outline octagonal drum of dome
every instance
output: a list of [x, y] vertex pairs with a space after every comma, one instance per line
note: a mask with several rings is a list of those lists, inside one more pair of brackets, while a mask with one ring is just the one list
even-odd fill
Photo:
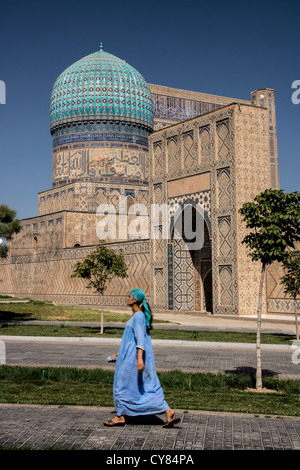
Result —
[[52, 90], [50, 113], [50, 127], [53, 145], [53, 186], [82, 181], [132, 182], [137, 181], [144, 182], [146, 178], [146, 164], [148, 148], [148, 137], [153, 128], [153, 109], [151, 93], [147, 83], [140, 73], [124, 61], [101, 50], [89, 55], [67, 68], [56, 80]]

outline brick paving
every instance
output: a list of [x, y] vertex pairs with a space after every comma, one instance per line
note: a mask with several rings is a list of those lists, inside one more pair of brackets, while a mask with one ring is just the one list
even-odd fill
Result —
[[176, 450], [300, 450], [300, 436], [299, 419], [286, 417], [282, 418], [257, 416], [238, 414], [214, 413], [192, 411], [187, 412], [178, 411], [177, 416], [182, 420], [174, 428], [166, 429], [161, 427], [164, 417], [158, 416], [128, 420], [124, 427], [105, 428], [102, 422], [111, 417], [113, 410], [108, 408], [84, 407], [70, 407], [22, 405], [1, 405], [0, 410], [0, 445], [18, 448], [45, 449], [54, 448], [66, 449], [131, 450]]
[[[163, 416], [158, 416], [127, 420], [125, 427], [106, 428], [102, 422], [115, 414], [112, 408], [88, 407], [15, 405], [0, 405], [0, 448], [46, 449], [50, 448], [112, 451], [116, 452], [121, 451], [172, 451], [177, 452], [207, 450], [300, 450], [300, 418], [251, 415], [177, 410], [180, 422], [170, 430], [162, 428]], [[114, 365], [107, 365], [106, 357], [117, 350], [118, 342], [96, 344], [73, 342], [64, 343], [60, 341], [46, 342], [16, 342], [6, 338], [7, 364], [36, 365], [61, 365], [91, 367], [108, 367], [113, 369]], [[236, 372], [244, 370], [254, 371], [256, 367], [255, 349], [230, 345], [223, 347], [209, 347], [177, 345], [171, 343], [166, 346], [154, 345], [156, 365], [158, 370], [176, 370]], [[275, 348], [263, 351], [263, 374], [280, 377], [299, 377], [299, 365], [292, 364], [291, 351]]]

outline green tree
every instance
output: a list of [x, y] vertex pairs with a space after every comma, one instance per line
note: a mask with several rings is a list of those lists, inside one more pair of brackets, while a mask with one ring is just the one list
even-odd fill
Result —
[[0, 257], [6, 257], [8, 252], [8, 247], [6, 244], [2, 244], [3, 240], [1, 239], [3, 238], [8, 241], [10, 241], [13, 235], [21, 230], [21, 223], [16, 217], [16, 211], [12, 210], [6, 205], [0, 205], [0, 236], [1, 240], [0, 249]]
[[124, 278], [128, 277], [127, 270], [127, 266], [121, 252], [116, 250], [110, 249], [104, 244], [98, 246], [94, 252], [90, 254], [83, 260], [75, 264], [71, 277], [79, 277], [87, 280], [88, 282], [86, 288], [93, 288], [101, 297], [101, 333], [103, 333], [103, 296], [106, 288], [113, 278]]
[[262, 297], [266, 268], [276, 261], [281, 262], [285, 260], [288, 248], [293, 248], [295, 242], [300, 240], [299, 224], [300, 222], [300, 195], [298, 192], [288, 193], [284, 193], [283, 190], [268, 189], [256, 196], [253, 202], [246, 203], [239, 209], [247, 228], [251, 230], [245, 237], [242, 242], [246, 245], [249, 251], [248, 255], [254, 260], [261, 263], [261, 273], [259, 289], [257, 316], [257, 339], [256, 343], [257, 357], [257, 362], [256, 385], [257, 390], [262, 390], [261, 349], [261, 323]]
[[296, 339], [299, 340], [299, 329], [298, 325], [297, 304], [297, 298], [300, 294], [300, 250], [289, 252], [283, 262], [283, 265], [285, 269], [285, 275], [281, 279], [282, 284], [284, 285], [284, 291], [289, 295], [294, 298], [295, 319], [296, 331]]

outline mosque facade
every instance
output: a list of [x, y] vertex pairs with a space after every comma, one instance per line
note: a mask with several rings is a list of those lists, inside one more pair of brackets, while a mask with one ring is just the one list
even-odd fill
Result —
[[[141, 74], [126, 62], [101, 49], [79, 60], [65, 70], [54, 83], [50, 107], [50, 130], [52, 137], [52, 188], [38, 194], [38, 216], [22, 220], [22, 230], [12, 239], [8, 258], [0, 261], [0, 293], [52, 301], [59, 304], [98, 305], [101, 299], [87, 288], [84, 280], [71, 277], [74, 264], [93, 251], [104, 238], [99, 234], [100, 208], [107, 207], [106, 221], [115, 221], [115, 230], [105, 239], [108, 246], [121, 250], [128, 265], [129, 278], [111, 281], [104, 296], [105, 305], [113, 307], [125, 306], [125, 296], [132, 287], [139, 287], [145, 291], [153, 307], [162, 310], [208, 312], [218, 315], [251, 315], [256, 314], [260, 267], [250, 259], [242, 242], [246, 231], [239, 212], [240, 207], [266, 188], [279, 188], [275, 100], [273, 89], [259, 89], [251, 92], [249, 101], [179, 89], [147, 83]], [[280, 279], [283, 273], [280, 265], [275, 264], [267, 271], [263, 302], [263, 313], [271, 315], [293, 313], [293, 300], [284, 294]], [[197, 220], [197, 210], [201, 209], [201, 244], [195, 248], [184, 235], [178, 237], [177, 214], [184, 215], [188, 206], [193, 225]], [[158, 217], [151, 218], [153, 206], [169, 208], [168, 212], [160, 212]], [[168, 236], [164, 236], [166, 225], [169, 229]]]

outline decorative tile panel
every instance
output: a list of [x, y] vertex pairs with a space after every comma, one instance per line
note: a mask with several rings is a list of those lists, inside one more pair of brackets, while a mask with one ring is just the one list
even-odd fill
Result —
[[230, 140], [229, 127], [229, 123], [228, 119], [226, 119], [216, 123], [217, 129], [218, 146], [217, 149], [218, 159], [222, 161], [227, 159], [230, 153]]
[[194, 140], [194, 131], [190, 131], [183, 134], [182, 137], [183, 159], [183, 168], [190, 168], [195, 166], [198, 162], [197, 163], [198, 158], [196, 146]]
[[200, 145], [201, 163], [202, 164], [209, 164], [211, 160], [210, 138], [210, 126], [206, 125], [199, 128]]
[[164, 171], [163, 158], [162, 146], [161, 142], [156, 142], [154, 145], [154, 166], [153, 171], [155, 176], [160, 176], [162, 175]]
[[219, 301], [221, 306], [231, 306], [233, 303], [233, 295], [232, 270], [232, 266], [220, 266], [219, 269]]
[[230, 215], [225, 217], [219, 217], [218, 220], [218, 224], [219, 246], [219, 255], [223, 257], [226, 257], [231, 255], [232, 251], [232, 246], [231, 225], [231, 219]]
[[219, 209], [226, 209], [230, 207], [231, 203], [231, 185], [230, 172], [230, 168], [223, 168], [218, 170], [217, 174], [218, 192], [217, 196], [218, 198], [218, 203]]
[[179, 169], [181, 165], [181, 158], [179, 141], [179, 137], [177, 136], [173, 136], [167, 139], [167, 145], [168, 167], [168, 173], [173, 173], [179, 170]]
[[188, 249], [183, 240], [174, 240], [173, 245], [173, 250], [174, 288], [174, 310], [194, 310], [194, 285], [193, 264], [189, 249]]

